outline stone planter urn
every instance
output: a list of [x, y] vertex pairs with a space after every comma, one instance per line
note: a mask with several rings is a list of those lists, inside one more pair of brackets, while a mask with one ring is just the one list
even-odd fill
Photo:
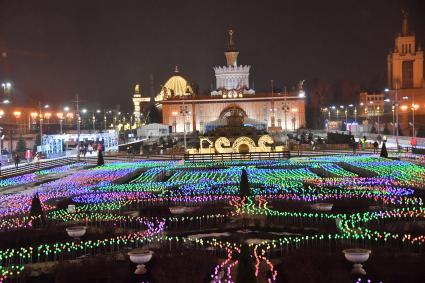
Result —
[[153, 251], [147, 250], [135, 250], [128, 253], [131, 262], [132, 262], [138, 265], [134, 273], [139, 275], [141, 274], [145, 274], [147, 271], [145, 264], [151, 260], [153, 253]]
[[177, 214], [181, 214], [185, 213], [186, 209], [186, 207], [182, 206], [176, 206], [172, 207], [169, 207], [170, 212], [175, 215]]
[[179, 214], [190, 213], [195, 211], [199, 209], [199, 207], [180, 206], [179, 206], [172, 206], [174, 207], [169, 207], [170, 212], [175, 215]]
[[356, 248], [352, 249], [346, 249], [341, 252], [343, 252], [345, 257], [349, 262], [353, 263], [353, 267], [352, 272], [354, 274], [366, 275], [366, 271], [364, 269], [362, 265], [362, 263], [366, 262], [370, 256], [371, 250], [367, 249], [359, 249]]
[[333, 206], [333, 204], [331, 203], [314, 203], [316, 204], [312, 204], [311, 207], [313, 210], [322, 211], [331, 211]]
[[67, 210], [67, 212], [71, 214], [76, 213], [76, 206], [74, 205], [68, 205]]
[[79, 240], [80, 238], [86, 234], [87, 227], [85, 226], [73, 226], [75, 227], [70, 227], [66, 228], [66, 231], [68, 235], [69, 236], [75, 239], [75, 240]]

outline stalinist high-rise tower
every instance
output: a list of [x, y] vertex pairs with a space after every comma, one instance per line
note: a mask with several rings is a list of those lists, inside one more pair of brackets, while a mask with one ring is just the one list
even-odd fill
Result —
[[395, 46], [388, 56], [387, 60], [388, 70], [388, 84], [391, 89], [404, 89], [423, 88], [424, 86], [423, 65], [424, 55], [420, 46], [416, 42], [416, 38], [414, 34], [410, 32], [407, 12], [403, 11], [403, 17], [401, 33], [395, 38]]
[[[389, 95], [391, 99], [393, 107], [400, 117], [399, 122], [401, 134], [415, 136], [419, 129], [423, 127], [425, 120], [425, 92], [424, 69], [423, 60], [424, 62], [424, 53], [421, 47], [416, 41], [416, 36], [409, 30], [409, 21], [407, 12], [403, 11], [403, 17], [401, 31], [395, 39], [395, 45], [392, 51], [388, 54], [387, 61], [387, 66], [388, 86], [390, 90]], [[416, 123], [416, 127], [412, 126]]]

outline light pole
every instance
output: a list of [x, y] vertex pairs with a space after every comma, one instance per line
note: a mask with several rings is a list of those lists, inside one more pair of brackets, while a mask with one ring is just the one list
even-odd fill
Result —
[[298, 109], [296, 108], [292, 108], [291, 110], [293, 114], [292, 123], [293, 121], [293, 131], [295, 131], [295, 130], [296, 117], [295, 116], [298, 111]]
[[50, 124], [50, 118], [52, 114], [49, 112], [47, 112], [44, 114], [46, 119], [47, 119], [47, 124]]
[[43, 135], [43, 126], [42, 128], [43, 122], [43, 117], [41, 107], [41, 102], [39, 102], [39, 116], [40, 128], [39, 126], [40, 134], [39, 132], [40, 136], [40, 147], [42, 153], [43, 151], [42, 137]]
[[104, 130], [106, 133], [107, 127], [107, 120], [106, 113], [104, 113], [104, 118], [103, 116], [104, 122]]
[[419, 105], [418, 104], [414, 104], [413, 102], [412, 107], [412, 120], [413, 133], [412, 135], [414, 139], [415, 137], [415, 112], [419, 107]]
[[96, 120], [94, 112], [92, 116], [92, 121], [93, 131], [95, 131], [95, 122]]
[[378, 127], [377, 132], [379, 136], [380, 134], [380, 106], [377, 106], [377, 115]]
[[354, 112], [355, 123], [357, 123], [357, 108], [355, 105]]
[[328, 120], [327, 129], [329, 133], [329, 128], [331, 120], [331, 112], [329, 108], [328, 113]]
[[178, 113], [177, 111], [173, 111], [172, 114], [173, 118], [174, 116], [173, 125], [173, 133], [176, 133], [177, 117]]
[[56, 114], [59, 120], [60, 128], [60, 133], [62, 136], [63, 132], [63, 117], [64, 117], [62, 112], [59, 112]]
[[4, 104], [8, 104], [10, 101], [10, 96], [12, 85], [10, 82], [6, 82], [2, 83], [3, 92], [4, 94], [4, 98], [3, 102]]
[[395, 106], [396, 124], [396, 139], [397, 151], [399, 148], [399, 115], [398, 110], [399, 106], [398, 95], [398, 82], [396, 82], [395, 85]]
[[336, 112], [336, 116], [337, 128], [339, 128], [339, 110], [337, 107]]
[[284, 102], [282, 106], [283, 106], [282, 109], [284, 112], [284, 117], [285, 133], [287, 130], [287, 112], [289, 109], [289, 105], [287, 103], [287, 94], [286, 85], [284, 91]]
[[345, 120], [346, 128], [347, 130], [348, 122], [348, 111], [346, 107], [345, 112]]
[[76, 105], [77, 127], [77, 160], [79, 163], [80, 159], [80, 131], [81, 133], [80, 124], [81, 120], [79, 106], [79, 96], [80, 95], [76, 94], [76, 102], [75, 100]]
[[183, 117], [184, 134], [184, 144], [185, 154], [186, 152], [187, 147], [186, 132], [186, 114], [188, 113], [187, 108], [187, 106], [185, 104], [184, 99], [181, 107], [180, 105], [180, 113]]

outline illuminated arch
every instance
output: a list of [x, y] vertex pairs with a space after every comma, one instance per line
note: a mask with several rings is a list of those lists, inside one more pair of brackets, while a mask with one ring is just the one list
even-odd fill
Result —
[[264, 135], [260, 137], [258, 141], [258, 149], [259, 147], [261, 151], [266, 152], [271, 151], [271, 147], [266, 145], [270, 145], [275, 143], [274, 142], [273, 138], [269, 135]]
[[204, 153], [204, 149], [203, 145], [205, 141], [206, 142], [208, 143], [208, 151], [210, 152], [213, 147], [214, 144], [213, 143], [208, 137], [201, 137], [200, 140], [200, 149], [201, 153]]
[[214, 144], [215, 148], [218, 153], [230, 153], [232, 152], [232, 148], [230, 146], [230, 140], [225, 137], [219, 137], [215, 142]]
[[248, 146], [249, 150], [249, 152], [255, 152], [255, 150], [256, 146], [254, 141], [251, 138], [243, 136], [244, 137], [240, 137], [235, 140], [232, 146], [233, 150], [233, 152], [238, 153], [239, 153], [239, 147], [243, 144]]

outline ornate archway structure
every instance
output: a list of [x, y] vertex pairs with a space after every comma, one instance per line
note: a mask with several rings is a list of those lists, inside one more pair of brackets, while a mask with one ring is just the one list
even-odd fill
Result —
[[232, 151], [232, 147], [230, 147], [230, 141], [228, 138], [224, 137], [220, 137], [215, 141], [214, 145], [215, 149], [218, 153], [231, 153]]
[[271, 151], [271, 147], [266, 145], [270, 145], [274, 144], [274, 142], [273, 138], [269, 135], [264, 135], [260, 137], [258, 141], [258, 146], [261, 150], [263, 152]]
[[[234, 142], [232, 146], [233, 150], [233, 152], [237, 153], [241, 153], [240, 152], [241, 146], [243, 147], [241, 148], [246, 148], [245, 146], [247, 146], [249, 150], [249, 152], [255, 152], [255, 150], [256, 146], [254, 141], [251, 138], [244, 136], [237, 138]], [[245, 149], [244, 152], [241, 152], [242, 153], [245, 153]]]

